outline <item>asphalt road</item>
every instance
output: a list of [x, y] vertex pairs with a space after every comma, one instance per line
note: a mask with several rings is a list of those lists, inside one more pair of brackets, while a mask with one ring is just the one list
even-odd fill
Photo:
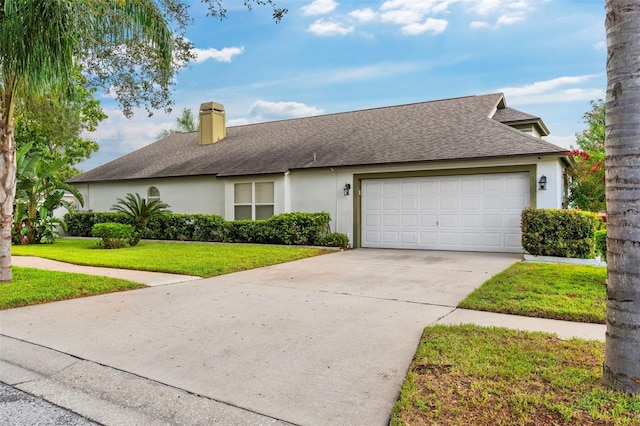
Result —
[[88, 420], [74, 413], [52, 404], [0, 382], [0, 423], [4, 426], [31, 426], [35, 425], [44, 426], [94, 426], [99, 424]]

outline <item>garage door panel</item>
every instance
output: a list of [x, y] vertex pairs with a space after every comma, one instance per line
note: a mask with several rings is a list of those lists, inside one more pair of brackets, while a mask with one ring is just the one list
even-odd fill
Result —
[[442, 179], [440, 180], [439, 189], [439, 193], [442, 194], [449, 194], [458, 192], [458, 179]]
[[394, 215], [386, 214], [385, 216], [384, 214], [382, 221], [383, 227], [395, 227], [399, 226], [399, 217], [398, 215]]
[[413, 210], [418, 210], [419, 202], [418, 198], [412, 196], [410, 197], [402, 198], [401, 200], [400, 207], [402, 211]]
[[395, 244], [399, 243], [400, 240], [399, 235], [401, 233], [394, 231], [384, 231], [382, 234], [382, 242], [386, 244]]
[[373, 198], [367, 198], [364, 203], [364, 207], [367, 212], [378, 211], [380, 211], [382, 206], [382, 201], [381, 199]]
[[420, 215], [420, 228], [428, 228], [432, 227], [434, 228], [438, 226], [438, 216], [436, 215]]
[[388, 196], [386, 195], [399, 194], [400, 192], [400, 184], [397, 182], [387, 182], [383, 184], [382, 193], [383, 195]]
[[505, 235], [505, 246], [511, 248], [521, 248], [521, 234], [519, 233], [510, 233]]
[[403, 228], [408, 227], [416, 228], [417, 229], [419, 225], [418, 215], [417, 214], [414, 214], [410, 215], [401, 215], [401, 225]]
[[402, 232], [401, 235], [403, 244], [417, 245], [418, 241], [418, 233], [416, 232]]
[[502, 241], [503, 237], [501, 233], [490, 233], [486, 232], [488, 233], [483, 233], [482, 240], [482, 245], [486, 247], [498, 248], [503, 246]]
[[512, 210], [520, 210], [520, 211], [526, 207], [526, 201], [524, 195], [505, 195], [504, 199], [504, 203], [505, 209]]
[[480, 191], [480, 183], [477, 179], [473, 178], [462, 178], [460, 184], [460, 194], [478, 194]]
[[494, 214], [492, 215], [483, 215], [482, 218], [482, 227], [489, 228], [499, 228], [503, 226], [503, 216], [498, 214]]
[[419, 234], [420, 239], [419, 240], [420, 245], [425, 246], [435, 246], [437, 243], [437, 233], [434, 231], [421, 231]]
[[458, 228], [458, 217], [457, 215], [447, 214], [443, 214], [439, 216], [439, 221], [438, 226], [442, 228]]
[[456, 197], [444, 196], [440, 198], [440, 202], [439, 206], [440, 210], [450, 210], [457, 211], [458, 209], [458, 198]]
[[421, 197], [420, 200], [420, 208], [422, 211], [431, 210], [437, 210], [438, 206], [438, 198], [436, 197]]
[[462, 245], [466, 246], [481, 247], [481, 232], [460, 232], [460, 240]]
[[460, 209], [463, 210], [470, 210], [475, 211], [479, 209], [480, 205], [480, 197], [478, 196], [472, 196], [474, 197], [467, 196], [463, 196], [460, 200]]
[[447, 232], [445, 231], [440, 233], [439, 238], [440, 236], [439, 241], [440, 245], [445, 246], [458, 246], [459, 244], [458, 232]]
[[462, 215], [459, 217], [460, 223], [460, 227], [464, 229], [465, 228], [478, 228], [482, 226], [482, 224], [481, 217], [477, 215]]
[[402, 183], [401, 188], [402, 194], [407, 195], [418, 195], [419, 193], [419, 186], [418, 182], [404, 182], [406, 183]]
[[378, 227], [382, 225], [382, 215], [368, 214], [369, 215], [365, 216], [364, 223], [367, 227]]
[[504, 217], [504, 221], [505, 227], [514, 228], [518, 229], [519, 230], [521, 222], [521, 215], [519, 214], [505, 214]]
[[383, 179], [368, 179], [362, 181], [362, 243], [364, 247], [412, 248], [481, 251], [499, 251], [522, 252], [520, 226], [520, 215], [523, 208], [529, 205], [530, 180], [528, 173], [510, 173], [460, 176]]
[[367, 231], [363, 233], [364, 240], [363, 243], [364, 246], [364, 243], [371, 244], [377, 244], [382, 243], [382, 232], [380, 231]]
[[482, 204], [482, 208], [485, 210], [503, 210], [504, 206], [503, 205], [503, 197], [499, 195], [494, 195], [490, 196], [488, 195], [483, 197]]
[[482, 192], [487, 193], [503, 193], [503, 179], [498, 177], [484, 177], [482, 180]]

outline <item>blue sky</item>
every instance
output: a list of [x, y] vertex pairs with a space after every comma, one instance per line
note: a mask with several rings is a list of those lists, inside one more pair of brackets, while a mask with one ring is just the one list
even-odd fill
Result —
[[172, 114], [157, 112], [150, 118], [141, 110], [131, 119], [124, 118], [111, 98], [101, 97], [103, 107], [109, 116], [90, 137], [100, 143], [100, 151], [79, 167], [88, 170], [155, 141], [162, 130], [175, 127], [175, 119], [184, 106], [196, 112], [202, 102], [215, 101], [225, 105], [228, 126], [347, 111], [504, 91], [508, 106], [542, 117], [551, 133], [547, 140], [567, 148], [575, 142], [575, 132], [585, 129], [581, 116], [590, 109], [590, 101], [606, 96], [606, 49], [604, 27], [604, 1], [595, 0], [277, 0], [277, 5], [290, 9], [280, 24], [274, 24], [269, 8], [257, 6], [249, 13], [239, 0], [224, 0], [229, 16], [223, 21], [207, 17], [205, 7], [195, 0], [191, 8], [195, 21], [187, 34], [197, 49], [198, 60], [179, 72], [173, 95], [176, 105]]

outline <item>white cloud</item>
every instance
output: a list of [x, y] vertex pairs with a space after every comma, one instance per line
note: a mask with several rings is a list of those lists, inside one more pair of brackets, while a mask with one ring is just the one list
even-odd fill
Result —
[[448, 23], [446, 20], [429, 18], [423, 23], [413, 23], [402, 27], [402, 33], [408, 35], [417, 35], [429, 32], [433, 34], [439, 34], [445, 31], [447, 27]]
[[333, 11], [339, 5], [336, 1], [332, 0], [315, 0], [311, 3], [302, 7], [303, 14], [307, 16], [327, 14]]
[[598, 42], [593, 45], [594, 49], [599, 50], [605, 50], [607, 47], [606, 41], [602, 41]]
[[600, 88], [586, 87], [575, 87], [579, 85], [583, 86], [600, 75], [583, 75], [583, 76], [561, 77], [549, 80], [537, 82], [520, 87], [506, 87], [497, 90], [505, 93], [508, 102], [520, 105], [530, 104], [553, 103], [561, 103], [583, 101], [590, 101], [594, 99], [603, 98], [605, 94], [604, 89]]
[[480, 15], [488, 15], [496, 12], [500, 10], [504, 2], [503, 0], [482, 0], [475, 6], [474, 10]]
[[317, 20], [317, 21], [310, 25], [307, 31], [320, 36], [327, 36], [346, 35], [351, 33], [355, 30], [353, 26], [346, 26], [339, 23], [330, 21], [326, 21], [322, 19]]
[[324, 113], [323, 109], [297, 102], [273, 102], [260, 99], [254, 102], [249, 109], [247, 117], [242, 117], [230, 120], [226, 123], [230, 126], [241, 125], [262, 122], [295, 118], [313, 116], [319, 115]]
[[[533, 10], [532, 0], [511, 1], [499, 0], [480, 0], [476, 6], [472, 10], [479, 15], [483, 17], [491, 15], [497, 16], [495, 23], [494, 28], [504, 25], [510, 25], [527, 20], [526, 12]], [[488, 28], [492, 25], [485, 24], [487, 19], [483, 19], [482, 24], [477, 21], [472, 22], [470, 28]]]
[[473, 29], [488, 28], [492, 26], [488, 23], [483, 21], [472, 21], [469, 26], [469, 27]]
[[525, 20], [525, 16], [523, 12], [519, 12], [515, 13], [512, 13], [501, 15], [496, 22], [497, 27], [498, 26], [505, 25], [511, 25]]
[[351, 11], [348, 15], [353, 18], [361, 22], [370, 22], [374, 21], [377, 17], [377, 13], [370, 8], [366, 8], [364, 9], [359, 9]]
[[515, 96], [538, 95], [557, 89], [562, 86], [573, 85], [585, 82], [597, 76], [595, 75], [582, 75], [584, 76], [560, 77], [549, 80], [536, 82], [531, 84], [520, 87], [506, 87], [498, 90], [511, 96]]
[[210, 59], [220, 62], [231, 62], [234, 56], [241, 54], [244, 50], [244, 47], [226, 47], [220, 50], [213, 48], [204, 49], [194, 48], [193, 51], [196, 56], [195, 63], [200, 63]]

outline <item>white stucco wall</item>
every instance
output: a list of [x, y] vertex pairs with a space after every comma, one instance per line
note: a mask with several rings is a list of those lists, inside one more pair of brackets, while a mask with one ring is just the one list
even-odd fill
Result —
[[85, 199], [85, 206], [78, 210], [83, 211], [105, 212], [109, 211], [118, 198], [124, 198], [127, 193], [137, 193], [146, 198], [149, 187], [154, 186], [159, 190], [161, 200], [169, 204], [172, 211], [176, 213], [203, 213], [224, 215], [224, 182], [211, 176], [202, 176], [200, 177], [190, 177], [108, 182], [85, 184], [73, 184], [82, 194]]

